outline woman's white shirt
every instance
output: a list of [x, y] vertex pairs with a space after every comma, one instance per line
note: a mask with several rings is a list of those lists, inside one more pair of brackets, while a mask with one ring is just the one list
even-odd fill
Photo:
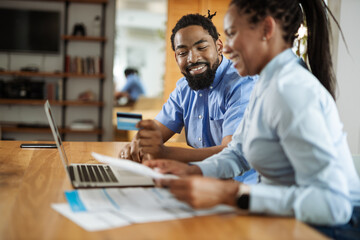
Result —
[[287, 49], [271, 60], [263, 70], [253, 91], [242, 121], [237, 129], [229, 146], [219, 153], [197, 164], [201, 169], [204, 176], [211, 176], [221, 178], [230, 178], [241, 174], [253, 166], [261, 176], [261, 183], [251, 187], [250, 208], [251, 212], [265, 213], [289, 216], [294, 216], [298, 219], [310, 223], [332, 225], [346, 223], [351, 216], [352, 206], [356, 204], [360, 205], [360, 181], [357, 175], [348, 146], [342, 123], [339, 118], [335, 102], [329, 93], [306, 67], [302, 60], [295, 55], [291, 49]]

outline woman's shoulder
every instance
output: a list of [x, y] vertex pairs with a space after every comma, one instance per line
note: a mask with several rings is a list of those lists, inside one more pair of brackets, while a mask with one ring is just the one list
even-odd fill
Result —
[[286, 67], [282, 69], [275, 75], [270, 87], [273, 93], [269, 95], [277, 104], [283, 108], [298, 112], [303, 110], [310, 105], [319, 103], [323, 96], [327, 91], [321, 84], [317, 78], [305, 67], [298, 63], [289, 63]]

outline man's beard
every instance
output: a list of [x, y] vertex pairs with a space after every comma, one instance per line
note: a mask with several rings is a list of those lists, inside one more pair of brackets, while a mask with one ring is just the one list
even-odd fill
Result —
[[[209, 87], [210, 87], [213, 82], [215, 77], [216, 71], [219, 65], [219, 59], [217, 59], [213, 66], [213, 68], [210, 67], [210, 63], [208, 62], [200, 62], [193, 64], [189, 65], [186, 69], [186, 73], [183, 73], [187, 81], [189, 86], [192, 90], [196, 90], [205, 89]], [[191, 75], [188, 68], [196, 66], [204, 64], [207, 66], [207, 70], [201, 74]]]

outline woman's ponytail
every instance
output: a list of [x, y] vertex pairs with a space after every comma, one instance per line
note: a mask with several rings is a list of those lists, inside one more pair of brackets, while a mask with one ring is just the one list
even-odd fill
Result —
[[336, 101], [335, 91], [336, 93], [336, 78], [333, 69], [333, 65], [330, 50], [330, 33], [331, 31], [327, 13], [329, 10], [323, 0], [299, 0], [303, 10], [308, 31], [307, 49], [308, 49], [307, 53], [308, 55], [309, 63], [312, 73], [318, 78], [321, 83], [329, 92]]

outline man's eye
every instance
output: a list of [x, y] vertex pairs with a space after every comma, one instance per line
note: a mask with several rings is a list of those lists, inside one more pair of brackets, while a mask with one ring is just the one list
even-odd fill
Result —
[[178, 55], [180, 56], [184, 56], [188, 53], [186, 52], [179, 52]]
[[199, 50], [203, 50], [207, 48], [207, 46], [203, 46], [198, 48]]

